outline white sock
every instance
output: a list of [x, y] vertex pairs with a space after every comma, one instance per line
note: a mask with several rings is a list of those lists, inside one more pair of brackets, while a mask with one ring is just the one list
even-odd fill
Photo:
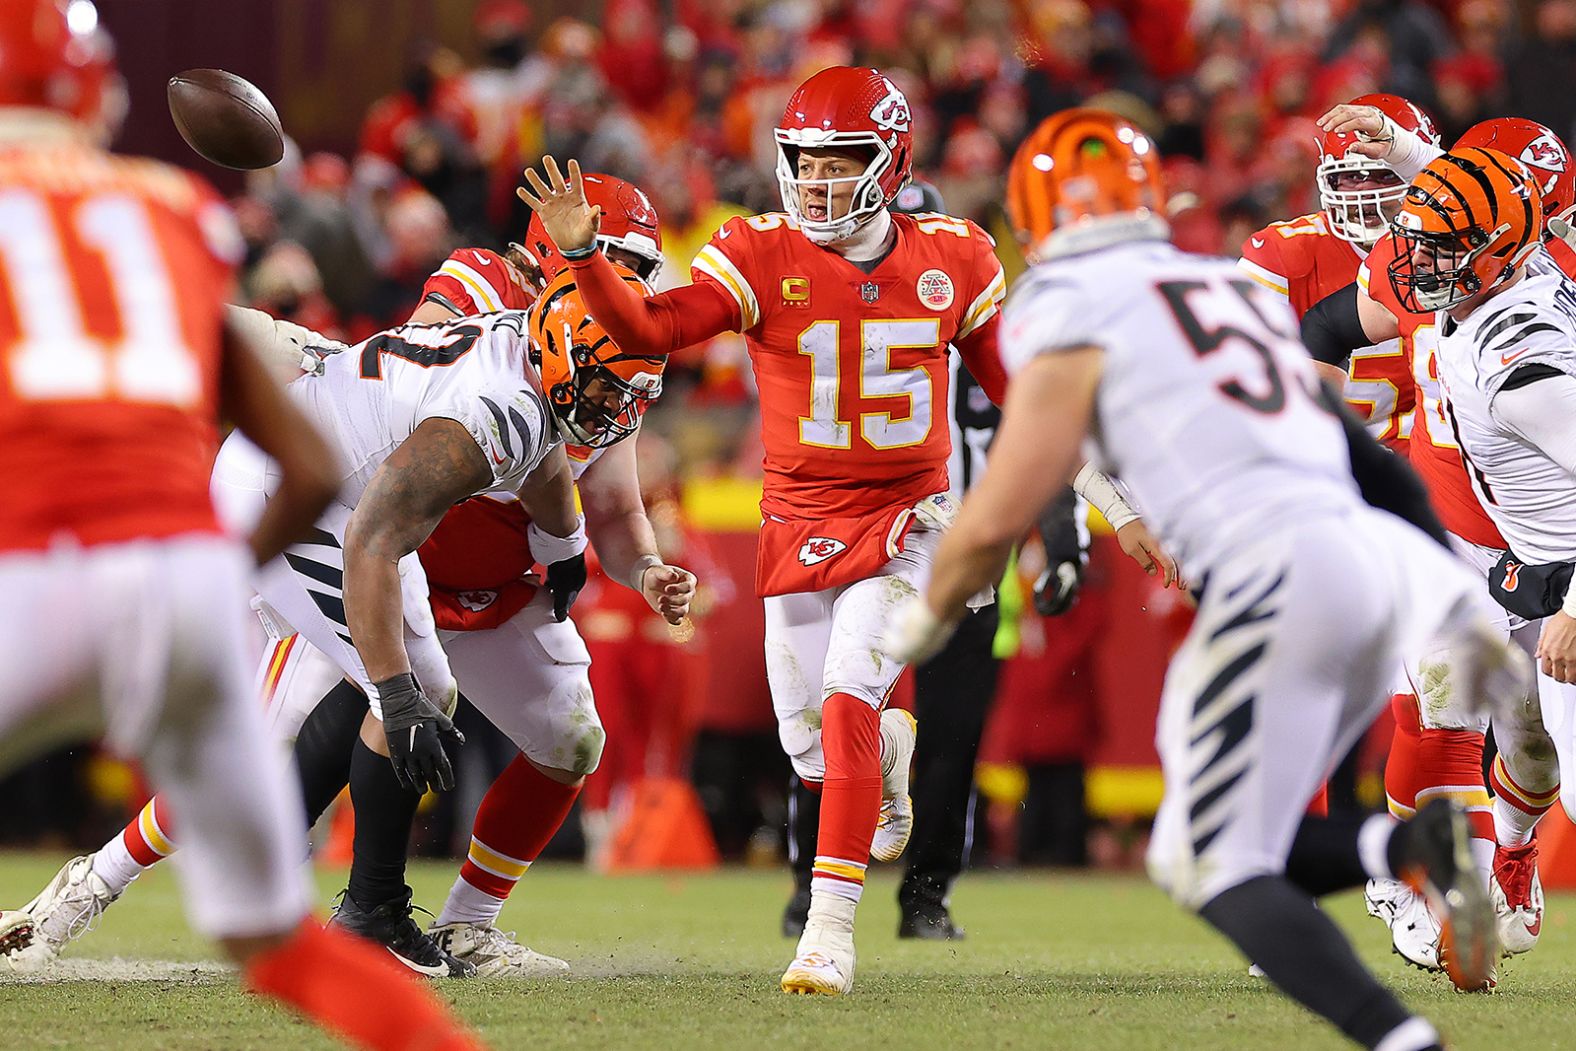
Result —
[[1469, 841], [1469, 846], [1475, 864], [1479, 871], [1483, 875], [1486, 883], [1491, 880], [1495, 850], [1495, 842], [1473, 836]]
[[1423, 1018], [1414, 1016], [1390, 1031], [1376, 1046], [1374, 1051], [1419, 1051], [1440, 1044], [1439, 1034], [1431, 1024]]
[[460, 875], [456, 880], [436, 921], [439, 926], [455, 923], [463, 923], [486, 927], [495, 925], [505, 901], [473, 886]]
[[1496, 839], [1499, 844], [1506, 847], [1516, 847], [1525, 845], [1532, 837], [1533, 831], [1541, 817], [1528, 814], [1519, 808], [1496, 796], [1493, 801], [1493, 815]]
[[1387, 849], [1392, 835], [1398, 824], [1386, 814], [1376, 814], [1365, 821], [1360, 829], [1357, 842], [1359, 858], [1363, 868], [1370, 878], [1384, 880], [1397, 878], [1390, 868]]
[[833, 893], [828, 893], [819, 889], [812, 889], [811, 902], [805, 928], [818, 927], [852, 934], [858, 901]]
[[121, 835], [116, 835], [95, 853], [92, 862], [92, 870], [108, 887], [112, 893], [118, 895], [145, 870], [131, 855], [124, 843]]

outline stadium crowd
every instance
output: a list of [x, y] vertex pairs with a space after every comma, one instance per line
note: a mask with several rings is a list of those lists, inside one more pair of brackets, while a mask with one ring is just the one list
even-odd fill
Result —
[[[486, 0], [477, 7], [469, 56], [434, 43], [408, 57], [400, 90], [377, 101], [366, 114], [354, 156], [289, 149], [284, 164], [253, 176], [234, 204], [247, 243], [242, 295], [251, 306], [350, 342], [409, 317], [426, 277], [460, 244], [498, 248], [519, 237], [528, 217], [514, 193], [522, 168], [551, 153], [639, 183], [661, 214], [667, 264], [658, 284], [687, 282], [689, 260], [725, 219], [777, 207], [771, 127], [794, 86], [819, 67], [849, 63], [877, 65], [915, 106], [916, 173], [937, 188], [949, 212], [974, 219], [997, 236], [1010, 275], [1020, 267], [1001, 211], [1001, 172], [1026, 130], [1057, 109], [1088, 101], [1123, 114], [1151, 133], [1166, 159], [1174, 237], [1189, 249], [1235, 255], [1245, 236], [1268, 222], [1314, 210], [1315, 116], [1337, 102], [1371, 91], [1392, 91], [1416, 100], [1434, 115], [1446, 142], [1485, 116], [1514, 111], [1569, 135], [1576, 130], [1576, 96], [1536, 88], [1576, 76], [1576, 0], [1203, 0], [1042, 0], [976, 4], [939, 0], [607, 0], [597, 24], [566, 17], [542, 24], [523, 0]], [[760, 476], [761, 454], [743, 339], [729, 334], [679, 356], [645, 430], [668, 441], [641, 441], [665, 548], [687, 539], [704, 582], [705, 541], [678, 521], [675, 478]], [[1077, 631], [1027, 627], [1027, 644], [1003, 680], [998, 718], [1037, 728], [1026, 735], [998, 727], [987, 734], [986, 754], [1029, 768], [1052, 799], [1063, 792], [1101, 727], [1080, 690], [1096, 619]], [[662, 730], [667, 721], [694, 730], [695, 713], [620, 712], [615, 692], [597, 687], [610, 738], [604, 781], [681, 766], [686, 746]], [[773, 816], [770, 787], [744, 816], [709, 806], [725, 849], [743, 850], [750, 826], [768, 827]], [[624, 639], [637, 612], [617, 608], [619, 588], [607, 588], [586, 636], [595, 648], [599, 622]], [[1023, 831], [1025, 857], [1080, 860], [1083, 852], [1041, 843], [1044, 828]], [[760, 756], [779, 763], [766, 711]], [[1033, 697], [1069, 698], [1050, 717]], [[0, 836], [38, 835], [36, 828], [0, 829]], [[659, 757], [622, 746], [633, 736]], [[595, 658], [613, 669], [617, 645]], [[737, 778], [746, 763], [710, 775]], [[1108, 615], [1092, 600], [1088, 618]], [[665, 648], [658, 636], [643, 660]]]

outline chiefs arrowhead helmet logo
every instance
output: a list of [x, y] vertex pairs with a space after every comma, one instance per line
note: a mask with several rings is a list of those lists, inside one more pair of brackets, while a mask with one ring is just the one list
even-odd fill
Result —
[[911, 112], [905, 94], [888, 79], [882, 78], [888, 93], [874, 105], [870, 114], [870, 118], [881, 130], [893, 132], [908, 132], [911, 122]]
[[807, 567], [816, 565], [840, 554], [847, 549], [847, 544], [834, 538], [820, 537], [811, 537], [804, 542], [798, 552], [798, 560]]

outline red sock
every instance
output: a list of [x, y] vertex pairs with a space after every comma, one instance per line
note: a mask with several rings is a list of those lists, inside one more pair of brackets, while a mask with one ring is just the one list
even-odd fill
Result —
[[496, 898], [506, 898], [566, 819], [580, 791], [583, 780], [573, 785], [563, 785], [543, 775], [522, 755], [517, 755], [484, 795], [475, 818], [470, 849], [460, 875], [468, 884]]
[[338, 930], [322, 928], [309, 918], [282, 946], [260, 953], [245, 967], [244, 978], [247, 987], [291, 1006], [311, 1020], [358, 1047], [378, 1051], [483, 1051], [480, 1039], [466, 1031], [422, 982], [390, 959], [385, 950]]
[[1417, 788], [1420, 781], [1419, 761], [1421, 725], [1416, 698], [1409, 694], [1394, 694], [1390, 702], [1395, 726], [1384, 773], [1384, 782], [1389, 811], [1395, 818], [1408, 819], [1415, 813]]
[[862, 890], [871, 845], [881, 805], [880, 714], [869, 704], [848, 694], [834, 693], [823, 704], [821, 736], [827, 774], [822, 785], [817, 850], [812, 876], [812, 892], [832, 893], [858, 902]]
[[1484, 735], [1470, 730], [1447, 730], [1423, 728], [1419, 736], [1418, 767], [1420, 776], [1415, 795], [1418, 807], [1440, 796], [1454, 800], [1466, 810], [1471, 838], [1494, 842], [1492, 802], [1483, 779]]
[[143, 868], [150, 867], [174, 851], [173, 832], [169, 818], [156, 795], [123, 830], [122, 841], [131, 857]]

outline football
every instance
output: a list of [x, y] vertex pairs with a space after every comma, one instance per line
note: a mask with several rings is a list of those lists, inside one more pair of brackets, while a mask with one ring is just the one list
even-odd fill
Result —
[[168, 106], [175, 124], [186, 143], [205, 159], [228, 168], [246, 170], [266, 168], [282, 160], [284, 149], [284, 133], [274, 106], [258, 88], [241, 77], [219, 69], [192, 69], [171, 77], [167, 85]]

